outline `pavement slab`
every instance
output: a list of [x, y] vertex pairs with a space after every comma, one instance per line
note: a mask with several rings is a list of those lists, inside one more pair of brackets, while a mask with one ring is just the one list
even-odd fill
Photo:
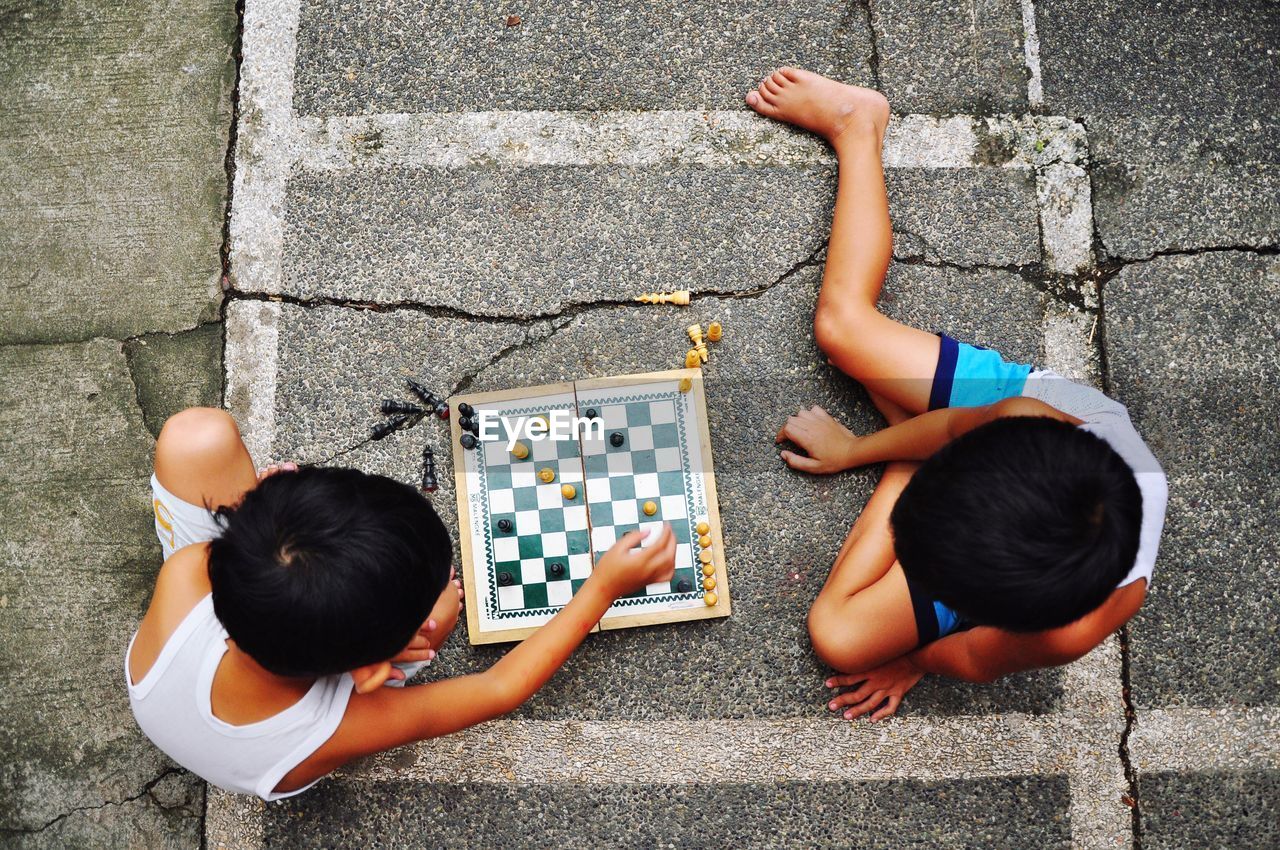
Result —
[[[152, 527], [148, 484], [153, 442], [144, 425], [120, 342], [96, 340], [81, 344], [0, 347], [0, 458], [0, 524], [5, 542], [0, 551], [0, 620], [7, 636], [0, 644], [0, 665], [6, 687], [0, 690], [0, 788], [0, 841], [45, 842], [31, 834], [57, 824], [47, 835], [49, 846], [119, 845], [114, 823], [111, 808], [129, 801], [124, 821], [155, 824], [170, 819], [146, 792], [172, 765], [137, 729], [128, 705], [121, 668], [124, 649], [150, 595], [161, 554]], [[200, 783], [185, 775], [168, 779], [157, 794], [197, 795]], [[190, 839], [199, 830], [198, 820], [180, 825]]]
[[1113, 394], [1128, 406], [1136, 425], [1169, 475], [1170, 497], [1166, 527], [1149, 599], [1130, 627], [1132, 697], [1139, 706], [1275, 705], [1280, 699], [1280, 674], [1274, 661], [1280, 540], [1273, 523], [1280, 506], [1272, 475], [1280, 465], [1280, 439], [1272, 425], [1280, 414], [1274, 387], [1280, 373], [1276, 343], [1275, 304], [1280, 295], [1280, 257], [1226, 251], [1162, 258], [1125, 267], [1105, 288], [1106, 354]]
[[1092, 175], [1095, 217], [1104, 248], [1114, 258], [1145, 258], [1162, 251], [1215, 247], [1261, 247], [1280, 243], [1280, 122], [1276, 122], [1274, 104], [1280, 96], [1280, 17], [1266, 0], [1244, 2], [1181, 0], [1152, 4], [1134, 0], [1111, 0], [1083, 5], [1065, 0], [1045, 0], [1035, 3], [1045, 108], [1049, 113], [1079, 117], [1087, 123], [1095, 165]]
[[415, 6], [392, 0], [362, 4], [356, 9], [337, 0], [305, 4], [299, 25], [294, 106], [300, 116], [429, 111], [656, 109], [744, 109], [743, 96], [779, 65], [797, 65], [850, 81], [870, 84], [871, 39], [864, 10], [856, 4], [824, 0], [816, 3], [786, 4], [756, 0], [728, 5], [702, 0], [623, 5], [592, 0], [566, 5], [538, 0], [504, 9], [457, 1]]
[[[452, 170], [399, 168], [332, 173], [296, 172], [289, 181], [282, 286], [284, 294], [393, 303], [414, 302], [496, 316], [538, 316], [578, 303], [611, 299], [626, 301], [642, 291], [681, 289], [724, 293], [750, 290], [776, 280], [825, 244], [834, 193], [834, 171], [828, 166], [727, 168], [668, 165], [647, 168], [558, 166]], [[891, 170], [887, 184], [899, 227], [899, 255], [964, 265], [1034, 264], [1040, 258], [1034, 176], [1023, 169], [963, 168]], [[951, 226], [958, 219], [968, 224], [962, 233]]]
[[[689, 310], [605, 305], [534, 323], [472, 321], [410, 309], [382, 311], [281, 305], [277, 331], [279, 359], [274, 392], [274, 458], [341, 463], [417, 483], [422, 445], [431, 444], [447, 469], [447, 429], [432, 419], [376, 443], [365, 438], [381, 397], [407, 397], [402, 378], [408, 374], [441, 391], [481, 391], [677, 367], [688, 344], [683, 328], [695, 321], [722, 320], [727, 331], [706, 371], [710, 420], [735, 613], [725, 622], [685, 624], [596, 635], [518, 716], [537, 718], [627, 719], [822, 716], [822, 670], [809, 647], [803, 619], [849, 526], [875, 483], [874, 469], [825, 479], [799, 476], [781, 466], [770, 438], [785, 411], [818, 402], [862, 432], [878, 426], [876, 417], [857, 385], [826, 367], [812, 341], [811, 322], [821, 270], [812, 266], [752, 298], [699, 298]], [[1009, 356], [1038, 361], [1045, 296], [1012, 272], [895, 265], [885, 296], [897, 314], [983, 342], [1006, 341]], [[931, 681], [914, 691], [906, 711], [918, 713], [1044, 712], [1054, 709], [1062, 693], [1059, 672], [1014, 677], [988, 687]], [[481, 669], [496, 660], [503, 648], [468, 647], [459, 637], [440, 654], [441, 675]], [[443, 478], [434, 503], [451, 528], [457, 526], [452, 481]], [[233, 324], [252, 319], [257, 305], [244, 301], [233, 306]]]
[[1066, 783], [1063, 777], [1048, 776], [941, 782], [897, 781], [853, 782], [591, 785], [571, 783], [533, 785], [397, 783], [324, 784], [309, 794], [269, 808], [263, 832], [264, 846], [299, 842], [326, 845], [396, 846], [409, 842], [433, 846], [491, 847], [602, 846], [901, 847], [905, 843], [956, 848], [1065, 848], [1070, 846]]
[[1138, 778], [1142, 805], [1142, 849], [1147, 850], [1172, 850], [1189, 847], [1240, 850], [1260, 850], [1280, 846], [1280, 821], [1275, 816], [1280, 807], [1280, 770], [1263, 771], [1157, 772], [1142, 775]]
[[230, 93], [235, 69], [231, 54], [236, 17], [232, 4], [210, 0], [151, 1], [124, 8], [83, 0], [55, 3], [23, 3], [6, 10], [0, 44], [0, 76], [6, 93], [0, 109], [0, 343], [81, 340], [96, 336], [123, 338], [147, 332], [186, 330], [215, 316], [220, 299], [221, 243], [227, 184], [224, 165], [230, 122]]
[[972, 0], [963, 4], [942, 0], [879, 0], [869, 4], [876, 38], [879, 84], [895, 112], [937, 114], [988, 114], [1025, 112], [1028, 108], [1027, 71], [1023, 50], [1023, 24], [1020, 0]]

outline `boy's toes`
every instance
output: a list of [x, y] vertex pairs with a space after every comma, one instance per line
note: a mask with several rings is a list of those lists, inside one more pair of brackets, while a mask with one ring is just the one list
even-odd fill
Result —
[[755, 111], [767, 117], [774, 117], [777, 111], [776, 107], [758, 90], [748, 92], [746, 99], [747, 104]]

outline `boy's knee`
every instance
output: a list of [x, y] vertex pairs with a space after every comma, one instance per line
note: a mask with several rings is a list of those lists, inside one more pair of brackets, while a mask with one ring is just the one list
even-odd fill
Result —
[[226, 457], [238, 450], [241, 443], [240, 433], [234, 419], [225, 411], [214, 408], [195, 407], [184, 410], [170, 417], [165, 423], [157, 440], [157, 457], [171, 460]]
[[842, 672], [852, 672], [865, 669], [869, 666], [870, 648], [861, 635], [858, 625], [839, 607], [827, 604], [819, 597], [810, 610], [807, 622], [810, 638], [815, 654], [829, 667]]

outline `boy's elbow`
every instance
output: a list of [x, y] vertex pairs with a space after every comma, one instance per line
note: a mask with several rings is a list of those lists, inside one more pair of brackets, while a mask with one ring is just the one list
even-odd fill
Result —
[[510, 671], [491, 668], [485, 675], [487, 680], [485, 686], [491, 716], [495, 718], [511, 713], [521, 706], [533, 694], [522, 677]]

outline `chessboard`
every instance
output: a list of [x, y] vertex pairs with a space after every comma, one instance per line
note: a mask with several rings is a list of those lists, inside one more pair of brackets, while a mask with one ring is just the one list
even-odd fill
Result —
[[[626, 532], [670, 525], [677, 539], [676, 570], [670, 581], [650, 585], [615, 602], [596, 627], [599, 631], [730, 615], [730, 604], [701, 373], [699, 369], [685, 369], [454, 397], [451, 425], [469, 639], [474, 644], [522, 640], [569, 602], [591, 573], [596, 560]], [[529, 430], [530, 419], [560, 425], [556, 433], [538, 437]]]

